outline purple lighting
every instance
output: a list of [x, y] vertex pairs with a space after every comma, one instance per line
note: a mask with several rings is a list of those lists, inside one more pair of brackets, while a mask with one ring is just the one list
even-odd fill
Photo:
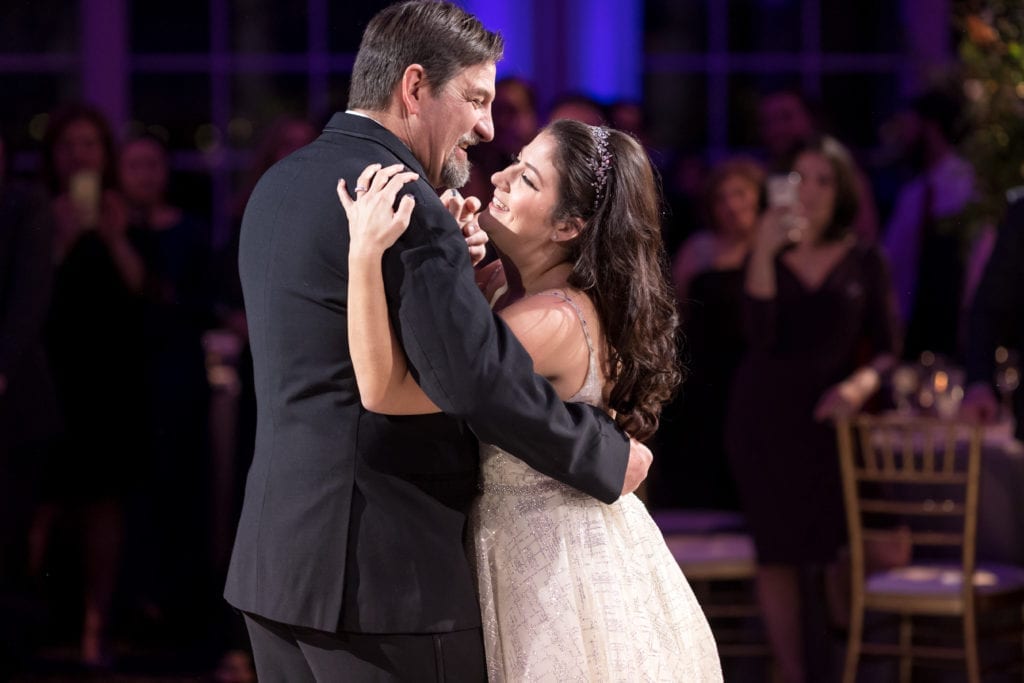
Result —
[[562, 92], [575, 91], [587, 93], [605, 101], [620, 99], [639, 99], [642, 95], [643, 3], [639, 0], [527, 0], [514, 4], [500, 0], [464, 0], [463, 6], [478, 17], [488, 29], [500, 31], [506, 40], [505, 58], [498, 66], [499, 76], [518, 75], [534, 82], [543, 98], [550, 98]]

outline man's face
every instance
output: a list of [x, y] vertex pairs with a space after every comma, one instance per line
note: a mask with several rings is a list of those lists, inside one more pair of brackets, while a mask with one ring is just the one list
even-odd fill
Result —
[[762, 141], [769, 153], [774, 157], [782, 157], [791, 152], [798, 144], [811, 136], [814, 131], [813, 121], [800, 99], [791, 93], [777, 93], [765, 97], [760, 104], [759, 119]]
[[121, 190], [130, 204], [148, 207], [155, 206], [161, 202], [167, 187], [168, 175], [167, 161], [164, 151], [155, 141], [140, 139], [127, 144], [122, 148], [119, 161], [119, 175], [121, 182]]
[[518, 153], [533, 137], [537, 131], [537, 117], [530, 100], [529, 95], [522, 84], [510, 80], [497, 87], [493, 108], [495, 134], [494, 145], [503, 153], [510, 155]]
[[493, 137], [493, 125], [491, 117], [491, 104], [494, 98], [496, 68], [494, 62], [464, 68], [437, 92], [429, 88], [423, 98], [419, 119], [420, 124], [410, 141], [412, 151], [425, 168], [430, 182], [436, 187], [461, 187], [469, 180], [470, 166], [466, 151], [467, 147], [482, 141], [490, 141]]

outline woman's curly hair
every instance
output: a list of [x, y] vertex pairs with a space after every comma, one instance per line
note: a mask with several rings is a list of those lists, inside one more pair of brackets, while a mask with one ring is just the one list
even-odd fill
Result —
[[[683, 377], [677, 358], [677, 308], [667, 274], [667, 261], [661, 236], [660, 199], [655, 173], [644, 149], [633, 137], [613, 129], [597, 128], [571, 120], [558, 120], [545, 127], [558, 143], [553, 162], [560, 175], [559, 199], [554, 212], [555, 220], [576, 217], [585, 221], [579, 237], [572, 243], [570, 284], [588, 294], [594, 302], [605, 333], [607, 373], [613, 384], [608, 403], [615, 412], [617, 423], [634, 438], [646, 439], [656, 432], [662, 405], [670, 399]], [[604, 166], [603, 179], [598, 180], [598, 171]]]

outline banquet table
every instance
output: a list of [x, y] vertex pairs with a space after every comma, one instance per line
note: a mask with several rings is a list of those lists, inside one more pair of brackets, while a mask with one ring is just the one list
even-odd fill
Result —
[[985, 429], [983, 436], [978, 521], [978, 559], [1024, 566], [1024, 444], [1013, 438], [1012, 422], [1002, 422]]

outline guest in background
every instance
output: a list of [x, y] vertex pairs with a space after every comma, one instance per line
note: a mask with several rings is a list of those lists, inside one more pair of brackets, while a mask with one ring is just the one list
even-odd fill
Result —
[[[256, 404], [254, 374], [238, 264], [241, 219], [250, 196], [259, 178], [276, 163], [315, 139], [320, 133], [306, 118], [292, 115], [279, 118], [262, 134], [231, 209], [232, 231], [228, 243], [215, 257], [217, 278], [214, 284], [214, 312], [219, 329], [206, 334], [221, 371], [227, 370], [230, 376], [217, 380], [230, 388], [211, 395], [211, 443], [224, 451], [211, 453], [215, 462], [223, 460], [229, 463], [220, 474], [226, 481], [214, 481], [214, 487], [222, 493], [213, 501], [216, 508], [209, 523], [214, 537], [211, 560], [215, 573], [221, 577], [226, 575], [234, 533], [241, 510], [245, 479], [254, 453], [256, 429]], [[216, 676], [240, 670], [245, 673], [242, 679], [255, 678], [248, 635], [234, 611], [224, 601], [218, 601], [220, 612], [212, 615], [210, 630], [217, 645], [222, 651]], [[221, 586], [222, 578], [215, 582]]]
[[610, 126], [616, 129], [624, 131], [638, 140], [646, 149], [650, 150], [651, 142], [644, 110], [641, 103], [633, 100], [624, 99], [613, 102], [608, 108], [608, 115]]
[[285, 115], [274, 120], [261, 136], [245, 174], [242, 185], [232, 201], [230, 211], [233, 222], [239, 224], [250, 195], [259, 179], [272, 165], [310, 142], [317, 137], [318, 131], [308, 119], [293, 115]]
[[495, 85], [495, 95], [492, 105], [492, 117], [494, 129], [494, 139], [490, 142], [473, 146], [467, 151], [473, 164], [469, 181], [461, 192], [468, 197], [473, 196], [483, 199], [490, 197], [493, 191], [491, 176], [511, 164], [520, 152], [536, 135], [538, 128], [538, 118], [535, 93], [532, 85], [524, 79], [512, 76], [499, 79]]
[[963, 129], [960, 97], [940, 90], [932, 90], [916, 98], [911, 105], [914, 125], [910, 154], [919, 174], [901, 189], [885, 235], [885, 248], [893, 265], [895, 289], [899, 311], [905, 327], [904, 357], [915, 360], [926, 350], [957, 360], [962, 359], [961, 312], [969, 298], [965, 288], [969, 247], [969, 239], [962, 213], [974, 195], [974, 170], [969, 162], [957, 153], [955, 147]]
[[209, 462], [207, 444], [208, 388], [201, 334], [213, 324], [210, 291], [210, 241], [207, 226], [168, 201], [169, 168], [167, 150], [159, 139], [147, 136], [132, 139], [122, 146], [119, 161], [119, 176], [129, 222], [129, 236], [145, 263], [142, 316], [148, 466], [131, 507], [138, 578], [146, 583], [135, 587], [145, 610], [153, 618], [167, 616], [168, 609], [178, 615], [194, 614], [203, 598], [210, 599], [199, 590], [206, 562], [207, 543]]
[[[766, 152], [769, 171], [778, 172], [788, 167], [792, 160], [794, 152], [809, 141], [821, 134], [822, 126], [811, 105], [802, 92], [794, 88], [778, 88], [764, 93], [758, 103], [758, 127], [762, 143]], [[850, 229], [863, 242], [867, 244], [874, 242], [878, 235], [878, 217], [870, 182], [864, 173], [854, 161], [854, 181], [858, 202], [858, 208]]]
[[[48, 348], [65, 429], [52, 454], [44, 484], [44, 502], [37, 510], [30, 538], [30, 562], [37, 576], [43, 576], [47, 548], [59, 517], [79, 528], [84, 541], [85, 604], [81, 640], [81, 660], [88, 665], [102, 665], [109, 659], [106, 647], [110, 611], [118, 574], [122, 541], [122, 502], [135, 477], [144, 446], [140, 432], [144, 416], [144, 394], [142, 385], [140, 297], [146, 277], [142, 258], [127, 237], [128, 220], [123, 199], [117, 191], [113, 137], [102, 114], [88, 106], [73, 103], [52, 114], [45, 138], [44, 171], [56, 227], [53, 258], [57, 269], [47, 330]], [[64, 567], [50, 567], [47, 575], [58, 581], [68, 579]]]
[[693, 234], [674, 257], [673, 280], [685, 332], [685, 363], [691, 374], [675, 401], [668, 407], [658, 436], [659, 456], [655, 459], [650, 489], [650, 503], [655, 506], [738, 510], [738, 498], [724, 448], [724, 427], [732, 376], [746, 347], [741, 316], [745, 266], [759, 218], [764, 171], [753, 159], [735, 158], [721, 162], [712, 169], [705, 193], [706, 229]]
[[[999, 229], [997, 240], [986, 267], [971, 308], [967, 342], [967, 390], [961, 407], [965, 417], [986, 422], [994, 422], [999, 414], [999, 402], [993, 390], [993, 379], [996, 373], [995, 351], [1000, 346], [1017, 354], [1016, 382], [1019, 386], [1020, 361], [1024, 356], [1024, 188], [1015, 188], [1007, 214]], [[1024, 440], [1024, 392], [1018, 386], [1013, 395], [1013, 413], [1016, 423], [1016, 438]], [[1003, 377], [1002, 382], [1007, 390], [1012, 384], [1012, 377]], [[1004, 362], [1009, 367], [1009, 353]]]
[[0, 516], [0, 680], [6, 680], [13, 673], [14, 663], [24, 655], [38, 611], [26, 599], [27, 547], [28, 531], [38, 489], [40, 468], [50, 439], [58, 429], [54, 390], [45, 353], [43, 330], [52, 288], [53, 223], [48, 204], [42, 194], [11, 183], [6, 172], [9, 158], [4, 139], [0, 137], [0, 496], [3, 512]]
[[686, 240], [705, 223], [704, 201], [709, 169], [703, 154], [691, 150], [679, 152], [671, 162], [663, 178], [667, 214], [663, 227], [663, 238], [667, 253], [675, 254]]
[[573, 119], [594, 126], [606, 126], [606, 118], [604, 107], [592, 97], [581, 93], [572, 92], [564, 93], [556, 98], [550, 109], [548, 118], [549, 122], [561, 119]]
[[[236, 442], [236, 456], [237, 492], [241, 492], [254, 445], [256, 408], [252, 364], [248, 343], [248, 329], [238, 268], [238, 256], [241, 219], [248, 200], [259, 178], [274, 164], [315, 139], [319, 133], [308, 120], [295, 116], [286, 116], [277, 120], [266, 130], [258, 143], [242, 186], [232, 202], [232, 232], [228, 243], [216, 257], [218, 278], [214, 285], [214, 310], [222, 329], [226, 330], [234, 341], [233, 359], [225, 358], [227, 364], [233, 363], [237, 370], [239, 387], [237, 424], [224, 427], [236, 432], [237, 439], [222, 439]], [[241, 495], [233, 503], [236, 517], [241, 505]], [[227, 559], [226, 555], [223, 559], [225, 571]], [[222, 428], [214, 424], [213, 429]]]
[[824, 648], [805, 647], [800, 586], [803, 568], [824, 567], [834, 596], [838, 587], [837, 554], [846, 536], [835, 432], [826, 420], [858, 410], [879, 385], [880, 375], [892, 365], [895, 346], [890, 284], [885, 263], [879, 249], [859, 243], [850, 230], [857, 211], [855, 171], [848, 152], [831, 137], [809, 142], [797, 152], [792, 170], [800, 175], [799, 200], [795, 207], [769, 207], [759, 224], [746, 271], [744, 312], [748, 349], [735, 373], [726, 434], [729, 457], [738, 486], [741, 507], [754, 538], [758, 558], [757, 583], [758, 600], [775, 658], [786, 683], [821, 680], [823, 675], [805, 662], [805, 654], [815, 654]]

